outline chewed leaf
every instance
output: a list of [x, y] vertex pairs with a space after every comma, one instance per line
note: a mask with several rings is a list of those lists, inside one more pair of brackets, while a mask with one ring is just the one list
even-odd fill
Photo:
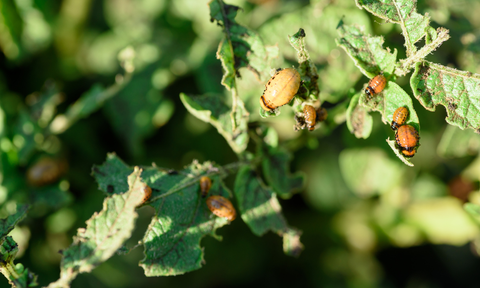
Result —
[[259, 149], [258, 153], [262, 161], [262, 166], [264, 175], [267, 182], [280, 197], [285, 198], [290, 198], [295, 192], [299, 192], [305, 185], [305, 176], [303, 172], [298, 172], [291, 174], [289, 170], [290, 163], [292, 156], [289, 152], [277, 146], [278, 137], [274, 129], [267, 129], [265, 140], [258, 144]]
[[297, 52], [298, 59], [299, 65], [298, 71], [302, 77], [303, 84], [309, 93], [308, 95], [300, 95], [300, 97], [304, 96], [305, 99], [317, 100], [319, 95], [319, 90], [317, 82], [319, 78], [316, 66], [310, 58], [309, 54], [305, 46], [305, 39], [306, 35], [304, 30], [300, 27], [299, 31], [292, 36], [289, 37], [290, 44], [294, 47]]
[[480, 132], [480, 75], [458, 70], [426, 61], [417, 64], [414, 72], [411, 77], [410, 82], [414, 95], [427, 110], [434, 111], [436, 105], [443, 105], [447, 111], [446, 121], [451, 125], [455, 125], [463, 129], [470, 128]]
[[373, 122], [373, 117], [369, 114], [367, 109], [359, 104], [359, 100], [361, 97], [361, 93], [357, 93], [357, 94], [353, 96], [351, 100], [348, 108], [346, 114], [346, 120], [347, 126], [350, 132], [356, 136], [354, 137], [366, 139], [369, 137], [372, 130]]
[[18, 246], [11, 236], [7, 236], [4, 240], [0, 245], [0, 271], [8, 280], [12, 287], [21, 288], [34, 287], [38, 285], [37, 280], [37, 276], [30, 272], [28, 268], [24, 268], [22, 264], [14, 264], [15, 257], [18, 252]]
[[92, 175], [96, 180], [99, 186], [99, 189], [109, 194], [121, 194], [128, 190], [128, 184], [127, 180], [128, 176], [133, 172], [133, 168], [132, 168], [127, 165], [114, 153], [108, 153], [107, 156], [106, 162], [100, 166], [94, 165], [92, 169]]
[[[236, 6], [226, 4], [221, 0], [212, 0], [209, 4], [210, 10], [210, 14], [212, 22], [215, 20], [223, 27], [224, 37], [217, 50], [217, 58], [221, 60], [225, 72], [221, 83], [230, 91], [235, 85], [235, 77], [240, 75], [238, 70], [243, 67], [247, 67], [260, 79], [265, 80], [269, 78], [270, 63], [273, 57], [277, 57], [275, 51], [270, 51], [265, 47], [261, 38], [254, 32], [238, 24], [235, 20], [237, 12], [240, 8]], [[272, 56], [269, 52], [273, 52]]]
[[180, 99], [190, 113], [199, 119], [208, 123], [211, 123], [227, 141], [232, 149], [237, 153], [241, 153], [246, 149], [248, 142], [248, 118], [249, 114], [240, 98], [237, 97], [236, 109], [235, 114], [236, 129], [233, 128], [232, 114], [232, 107], [228, 104], [227, 104], [225, 96], [219, 95], [208, 94], [200, 96], [187, 96], [186, 94], [180, 93]]
[[227, 224], [228, 220], [213, 215], [207, 207], [205, 199], [201, 197], [199, 181], [202, 175], [209, 175], [212, 181], [212, 186], [207, 197], [214, 195], [220, 195], [227, 198], [231, 197], [231, 193], [221, 180], [224, 176], [220, 170], [209, 162], [202, 164], [194, 163], [173, 175], [155, 168], [146, 169], [143, 175], [151, 187], [158, 191], [157, 196], [153, 196], [149, 203], [156, 209], [156, 215], [152, 220], [144, 236], [145, 257], [140, 263], [147, 276], [159, 276], [178, 275], [201, 268], [203, 261], [203, 248], [199, 245], [203, 236], [210, 235], [220, 240], [222, 238], [215, 234], [215, 230]]
[[234, 188], [234, 192], [236, 196], [243, 221], [248, 225], [253, 233], [260, 236], [269, 231], [275, 232], [283, 237], [284, 245], [284, 252], [291, 256], [298, 256], [304, 247], [298, 239], [300, 232], [288, 226], [287, 222], [282, 214], [281, 207], [274, 192], [266, 186], [251, 168], [247, 166], [243, 166], [239, 171], [236, 178]]
[[384, 41], [382, 37], [372, 36], [366, 35], [361, 27], [345, 25], [342, 22], [337, 29], [340, 36], [337, 40], [337, 44], [344, 49], [364, 75], [371, 78], [383, 72], [387, 79], [395, 69], [397, 52], [396, 49], [393, 54], [382, 47]]
[[409, 113], [407, 118], [406, 123], [413, 126], [419, 131], [419, 120], [417, 115], [414, 109], [412, 101], [409, 95], [399, 86], [395, 82], [389, 81], [384, 89], [381, 93], [369, 99], [363, 92], [359, 100], [362, 105], [369, 108], [374, 111], [377, 111], [381, 113], [383, 122], [387, 125], [391, 124], [395, 110], [400, 107], [406, 107]]
[[416, 12], [417, 0], [387, 0], [383, 1], [361, 0], [357, 0], [357, 5], [364, 8], [378, 17], [388, 21], [389, 22], [394, 22], [401, 25], [407, 48], [407, 56], [416, 51], [415, 43], [421, 39], [426, 34], [430, 21], [429, 15], [424, 16]]
[[96, 213], [86, 222], [87, 227], [79, 229], [72, 245], [63, 252], [61, 267], [61, 277], [57, 282], [51, 283], [49, 287], [62, 287], [69, 284], [79, 273], [92, 271], [96, 266], [109, 259], [123, 244], [125, 240], [129, 239], [135, 226], [135, 221], [138, 215], [135, 210], [142, 203], [146, 184], [142, 180], [140, 176], [142, 170], [135, 166], [133, 173], [128, 178], [128, 189], [125, 193], [112, 195], [104, 200], [102, 212]]
[[1, 243], [4, 237], [8, 235], [8, 233], [14, 229], [15, 225], [23, 219], [26, 215], [26, 214], [28, 207], [27, 205], [18, 205], [17, 208], [16, 212], [14, 214], [10, 215], [4, 219], [0, 219], [0, 243]]

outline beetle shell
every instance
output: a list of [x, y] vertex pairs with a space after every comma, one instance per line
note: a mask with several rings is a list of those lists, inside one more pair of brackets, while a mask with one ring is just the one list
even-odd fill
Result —
[[208, 207], [211, 211], [214, 214], [220, 217], [223, 217], [230, 221], [233, 221], [236, 217], [236, 211], [232, 204], [229, 200], [222, 196], [216, 195], [214, 195], [207, 198], [206, 203]]
[[203, 197], [204, 199], [207, 195], [211, 187], [212, 183], [211, 179], [209, 178], [210, 177], [204, 176], [200, 178], [200, 187], [202, 199]]
[[415, 155], [416, 151], [419, 141], [419, 135], [417, 130], [413, 126], [409, 125], [403, 125], [398, 128], [395, 136], [397, 145], [400, 150], [402, 154], [408, 157], [412, 157]]
[[300, 74], [296, 70], [292, 68], [287, 68], [277, 71], [275, 74], [267, 83], [263, 94], [260, 98], [260, 104], [262, 108], [266, 111], [271, 111], [278, 107], [282, 106], [289, 103], [293, 98], [297, 92], [300, 86], [301, 78]]
[[316, 120], [317, 122], [321, 122], [325, 121], [328, 115], [328, 113], [326, 109], [322, 107], [320, 107], [316, 112], [317, 118], [316, 116]]
[[381, 74], [380, 74], [376, 76], [369, 81], [368, 86], [365, 90], [365, 92], [369, 98], [383, 91], [385, 87], [387, 82], [385, 76], [384, 76]]
[[152, 188], [147, 185], [145, 185], [144, 190], [143, 202], [141, 203], [144, 203], [149, 200], [152, 194]]
[[44, 186], [56, 182], [64, 172], [65, 168], [63, 163], [57, 160], [47, 157], [45, 157], [37, 162], [27, 170], [27, 181], [30, 185], [39, 187], [40, 186]]
[[408, 109], [405, 107], [400, 107], [398, 108], [397, 108], [393, 115], [393, 120], [391, 125], [391, 129], [394, 130], [395, 130], [400, 126], [404, 124], [408, 116]]
[[303, 109], [304, 116], [305, 122], [306, 125], [309, 130], [312, 131], [315, 129], [316, 121], [316, 111], [314, 107], [310, 105], [305, 105]]

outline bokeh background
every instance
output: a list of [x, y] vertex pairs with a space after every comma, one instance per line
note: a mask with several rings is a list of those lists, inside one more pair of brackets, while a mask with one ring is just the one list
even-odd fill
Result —
[[[283, 145], [293, 153], [291, 171], [304, 171], [308, 178], [305, 190], [288, 200], [280, 200], [289, 224], [303, 230], [304, 251], [298, 259], [283, 255], [281, 238], [271, 233], [260, 238], [253, 235], [240, 219], [216, 232], [224, 237], [222, 242], [207, 237], [202, 240], [206, 263], [202, 269], [175, 277], [146, 278], [137, 263], [144, 257], [141, 247], [126, 256], [116, 255], [89, 274], [80, 274], [71, 287], [243, 287], [252, 285], [268, 287], [480, 287], [480, 232], [478, 224], [462, 207], [465, 202], [480, 203], [479, 181], [480, 177], [480, 136], [470, 130], [464, 131], [446, 124], [444, 107], [428, 113], [415, 99], [414, 104], [421, 123], [421, 146], [412, 161], [416, 167], [406, 167], [394, 154], [384, 140], [395, 136], [377, 113], [373, 113], [374, 123], [369, 139], [356, 139], [345, 126], [345, 112], [351, 95], [362, 88], [368, 79], [360, 73], [351, 60], [335, 43], [337, 25], [340, 20], [365, 26], [367, 33], [385, 36], [385, 46], [399, 51], [399, 59], [406, 57], [400, 27], [383, 21], [356, 7], [354, 1], [340, 0], [233, 0], [226, 3], [241, 6], [237, 19], [239, 23], [259, 33], [267, 45], [278, 45], [279, 55], [271, 69], [296, 65], [296, 54], [286, 38], [302, 28], [306, 31], [307, 48], [319, 71], [320, 96], [331, 116], [313, 132], [294, 132], [293, 112], [284, 106], [279, 117], [261, 119], [258, 113], [258, 99], [265, 86], [247, 70], [240, 70], [242, 78], [238, 80], [239, 93], [251, 115], [251, 121], [265, 121], [277, 130]], [[179, 100], [179, 94], [227, 93], [221, 84], [222, 68], [215, 55], [223, 30], [211, 21], [206, 0], [0, 0], [0, 149], [2, 164], [0, 194], [0, 213], [3, 218], [13, 210], [17, 202], [34, 199], [36, 206], [12, 233], [21, 250], [17, 260], [37, 274], [42, 286], [59, 278], [60, 251], [68, 246], [76, 232], [94, 212], [100, 210], [104, 196], [90, 175], [92, 165], [103, 163], [107, 152], [114, 151], [130, 165], [150, 165], [153, 161], [160, 167], [179, 169], [196, 159], [224, 165], [239, 160], [216, 129], [190, 115]], [[434, 29], [441, 26], [450, 30], [451, 39], [426, 58], [430, 61], [480, 74], [480, 0], [419, 0], [418, 13], [429, 13]], [[47, 154], [69, 165], [59, 182], [37, 189], [26, 183], [26, 170]], [[103, 100], [77, 104], [87, 112], [73, 119], [66, 131], [50, 130], [50, 122], [83, 96], [96, 95]], [[141, 239], [153, 213], [152, 208], [141, 208], [136, 231], [129, 245]], [[396, 80], [411, 96], [408, 76]], [[0, 286], [8, 287], [6, 279], [0, 277]], [[226, 183], [232, 188], [234, 177], [229, 177]]]

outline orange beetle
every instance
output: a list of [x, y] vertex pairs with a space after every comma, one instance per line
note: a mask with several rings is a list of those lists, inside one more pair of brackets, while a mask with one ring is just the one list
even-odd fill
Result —
[[145, 185], [144, 190], [143, 202], [141, 203], [144, 203], [149, 200], [152, 194], [152, 188], [147, 185]]
[[405, 107], [400, 107], [398, 108], [397, 108], [393, 115], [393, 120], [391, 125], [391, 129], [394, 130], [395, 130], [400, 126], [404, 124], [408, 116], [408, 109]]
[[303, 109], [305, 123], [309, 131], [313, 131], [315, 129], [316, 121], [316, 111], [314, 107], [310, 105], [305, 105]]
[[210, 177], [204, 176], [200, 178], [200, 187], [202, 199], [203, 197], [204, 199], [207, 195], [211, 187], [212, 183], [211, 179], [209, 178]]
[[408, 157], [412, 157], [415, 155], [416, 151], [419, 141], [419, 135], [417, 130], [413, 126], [409, 125], [403, 125], [398, 128], [395, 135], [397, 146], [403, 155]]
[[300, 86], [301, 81], [301, 77], [299, 73], [293, 68], [285, 68], [287, 69], [278, 70], [272, 78], [267, 83], [263, 94], [260, 98], [260, 104], [262, 108], [266, 111], [271, 111], [278, 107], [282, 106], [289, 103], [293, 98], [297, 92]]
[[381, 73], [373, 78], [369, 81], [368, 86], [365, 90], [366, 95], [370, 98], [375, 95], [383, 91], [385, 87], [387, 82], [385, 77]]
[[211, 211], [211, 212], [219, 217], [223, 217], [230, 221], [233, 221], [236, 217], [236, 211], [232, 204], [229, 200], [222, 196], [216, 195], [214, 195], [207, 198], [206, 202], [208, 207]]
[[27, 181], [30, 185], [35, 186], [42, 186], [50, 184], [56, 182], [65, 171], [66, 169], [66, 163], [58, 160], [53, 159], [48, 157], [44, 157], [37, 162], [27, 170]]

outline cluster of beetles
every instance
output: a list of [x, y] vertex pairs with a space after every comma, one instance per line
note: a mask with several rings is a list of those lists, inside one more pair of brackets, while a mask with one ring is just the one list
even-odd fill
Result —
[[[263, 94], [260, 98], [260, 105], [265, 111], [270, 112], [281, 106], [289, 103], [297, 93], [301, 84], [301, 75], [293, 68], [287, 68], [285, 69], [278, 69], [273, 77], [267, 82]], [[419, 135], [417, 130], [412, 126], [405, 123], [408, 116], [408, 109], [404, 107], [400, 107], [394, 113], [391, 127], [395, 132], [396, 146], [403, 155], [407, 157], [413, 157], [419, 144]], [[297, 123], [300, 122], [298, 127], [303, 129], [305, 126], [308, 130], [313, 131], [317, 122], [323, 121], [327, 116], [327, 111], [321, 107], [316, 109], [311, 105], [305, 103], [302, 117], [296, 117]], [[368, 100], [383, 91], [388, 81], [383, 74], [379, 74], [370, 80], [365, 90]]]

